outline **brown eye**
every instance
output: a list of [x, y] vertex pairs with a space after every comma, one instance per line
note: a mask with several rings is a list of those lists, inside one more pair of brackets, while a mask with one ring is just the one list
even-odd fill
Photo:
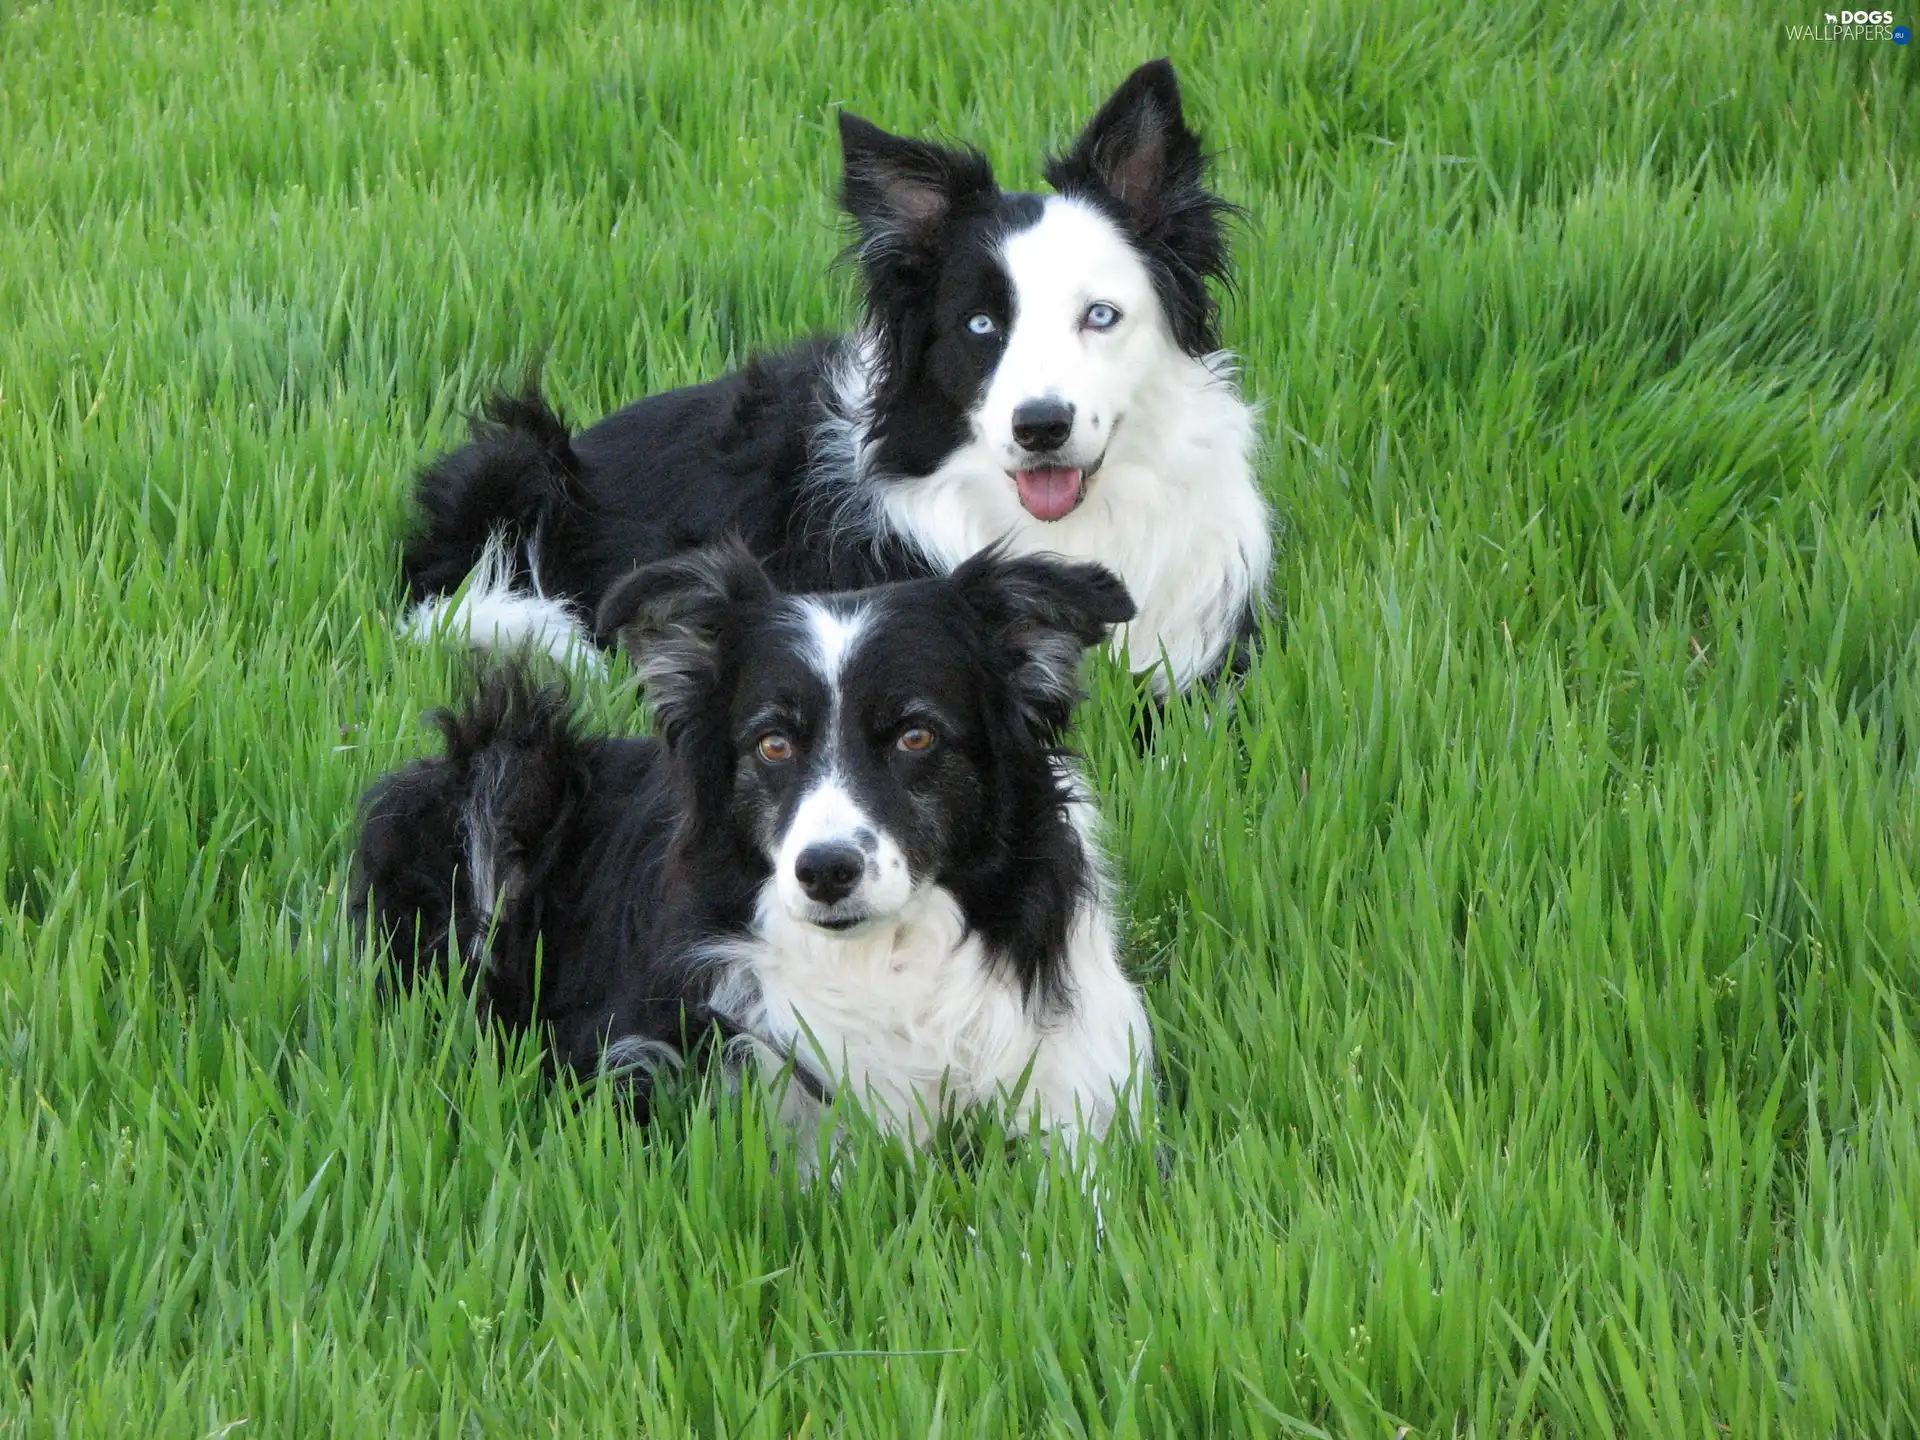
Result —
[[770, 732], [760, 738], [757, 744], [757, 751], [761, 759], [769, 763], [780, 763], [790, 760], [794, 753], [793, 744], [789, 738], [778, 732]]
[[935, 737], [933, 731], [927, 727], [915, 725], [907, 727], [899, 736], [897, 742], [899, 748], [910, 753], [923, 753], [930, 749], [934, 743]]

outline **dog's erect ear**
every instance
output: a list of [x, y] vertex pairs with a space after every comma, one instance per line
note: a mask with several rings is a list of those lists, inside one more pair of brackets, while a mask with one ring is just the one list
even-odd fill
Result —
[[1205, 159], [1200, 138], [1185, 122], [1178, 83], [1171, 62], [1161, 58], [1139, 67], [1112, 95], [1067, 154], [1049, 162], [1045, 178], [1064, 195], [1087, 197], [1117, 215], [1142, 248], [1177, 342], [1189, 354], [1202, 355], [1218, 348], [1217, 305], [1207, 290], [1207, 280], [1228, 280], [1228, 245], [1223, 220], [1234, 208], [1205, 188]]
[[636, 570], [609, 588], [598, 609], [595, 632], [603, 640], [617, 638], [640, 668], [662, 732], [671, 738], [695, 697], [717, 676], [719, 650], [729, 625], [743, 608], [764, 606], [777, 594], [758, 561], [741, 540], [731, 538]]
[[943, 224], [955, 211], [981, 202], [997, 193], [990, 165], [983, 155], [972, 149], [953, 149], [891, 134], [858, 116], [843, 110], [838, 116], [844, 164], [842, 204], [857, 226], [861, 259], [870, 266], [881, 259], [910, 259], [930, 246]]
[[1161, 211], [1169, 194], [1203, 184], [1204, 160], [1199, 138], [1185, 123], [1178, 83], [1171, 63], [1163, 58], [1143, 65], [1128, 77], [1092, 120], [1068, 154], [1052, 161], [1046, 170], [1048, 182], [1062, 192], [1093, 190], [1110, 196], [1130, 215], [1149, 226]]
[[1051, 744], [1065, 732], [1081, 694], [1080, 673], [1084, 651], [1106, 639], [1111, 627], [1133, 619], [1137, 608], [1123, 581], [1101, 565], [1049, 556], [1010, 557], [995, 547], [978, 553], [952, 572], [951, 582], [967, 604], [991, 628], [1015, 704], [1035, 734]]

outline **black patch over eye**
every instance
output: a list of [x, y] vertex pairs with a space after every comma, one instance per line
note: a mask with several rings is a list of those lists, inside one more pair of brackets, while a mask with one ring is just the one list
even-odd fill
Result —
[[756, 751], [761, 759], [770, 764], [784, 763], [794, 758], [795, 748], [791, 739], [779, 731], [770, 731], [760, 737], [756, 745]]
[[917, 754], [924, 753], [931, 749], [936, 742], [936, 736], [932, 729], [923, 725], [910, 725], [901, 731], [896, 740], [897, 747], [905, 752]]

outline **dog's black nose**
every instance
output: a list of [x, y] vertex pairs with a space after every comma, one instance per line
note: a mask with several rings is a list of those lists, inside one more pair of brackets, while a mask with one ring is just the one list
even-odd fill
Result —
[[1056, 397], [1049, 396], [1022, 402], [1014, 408], [1012, 419], [1012, 432], [1017, 443], [1029, 451], [1054, 451], [1067, 442], [1072, 430], [1074, 410], [1072, 405]]
[[822, 905], [832, 905], [844, 899], [860, 880], [865, 868], [865, 855], [855, 844], [842, 842], [824, 842], [805, 846], [794, 862], [794, 875], [809, 898]]

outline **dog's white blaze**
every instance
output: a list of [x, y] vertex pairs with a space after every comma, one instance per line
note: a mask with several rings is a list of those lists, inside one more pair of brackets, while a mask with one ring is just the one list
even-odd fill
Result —
[[994, 968], [978, 936], [967, 929], [958, 901], [939, 885], [922, 888], [888, 922], [841, 935], [799, 922], [770, 886], [761, 895], [753, 937], [721, 947], [714, 957], [724, 968], [714, 1002], [745, 1024], [824, 1072], [884, 1129], [918, 1145], [941, 1117], [971, 1106], [1019, 1101], [1009, 1118], [1017, 1128], [1044, 1130], [1076, 1153], [1084, 1140], [1104, 1135], [1118, 1114], [1135, 1115], [1151, 1061], [1151, 1035], [1142, 998], [1121, 967], [1111, 889], [1095, 839], [1097, 815], [1074, 774], [1071, 821], [1082, 838], [1092, 882], [1071, 923], [1066, 956], [1067, 1005], [1058, 1014], [1036, 1015], [1014, 982]]
[[824, 601], [816, 599], [799, 599], [796, 604], [809, 640], [810, 662], [830, 693], [837, 714], [843, 669], [866, 626], [867, 616], [863, 610], [843, 611]]
[[[1199, 360], [1176, 345], [1144, 267], [1113, 223], [1080, 201], [1050, 196], [1039, 223], [1005, 241], [1004, 257], [1015, 286], [1017, 313], [1005, 355], [973, 418], [974, 436], [930, 475], [916, 479], [876, 477], [878, 523], [916, 545], [941, 569], [951, 569], [986, 545], [1003, 539], [1015, 553], [1050, 552], [1103, 563], [1126, 583], [1140, 614], [1114, 634], [1113, 649], [1137, 670], [1157, 670], [1163, 657], [1180, 687], [1219, 664], [1248, 606], [1263, 596], [1272, 555], [1270, 515], [1254, 474], [1255, 429], [1252, 411], [1235, 390], [1233, 358], [1223, 352]], [[1054, 522], [1041, 521], [1022, 508], [1012, 475], [1023, 455], [1011, 438], [1012, 406], [1049, 393], [1075, 405], [1075, 429], [1066, 451], [1071, 464], [1105, 457], [1077, 509]], [[836, 382], [840, 405], [856, 427], [866, 409], [855, 352]], [[1082, 332], [1077, 327], [1087, 305], [1101, 299], [1119, 307], [1124, 317], [1111, 332]], [[841, 451], [863, 459], [866, 451], [849, 439]]]
[[[818, 843], [844, 843], [861, 849], [866, 865], [863, 877], [839, 908], [880, 917], [891, 916], [907, 903], [913, 885], [905, 857], [895, 840], [858, 806], [838, 773], [830, 770], [797, 806], [775, 858], [775, 885], [781, 902], [790, 916], [803, 922], [822, 913], [822, 907], [807, 896], [794, 871], [799, 856], [808, 846]], [[872, 851], [858, 844], [862, 831], [872, 838]]]
[[[795, 604], [807, 638], [808, 659], [829, 694], [824, 732], [828, 748], [822, 777], [796, 808], [774, 856], [775, 890], [790, 916], [803, 923], [822, 917], [822, 907], [808, 897], [795, 874], [795, 864], [805, 848], [818, 843], [844, 843], [860, 849], [867, 865], [861, 880], [839, 908], [880, 917], [890, 916], [906, 903], [913, 885], [903, 850], [878, 822], [867, 815], [847, 789], [838, 764], [844, 669], [866, 627], [869, 616], [862, 609], [841, 610], [825, 600], [802, 598]], [[870, 845], [859, 844], [862, 833], [870, 837]]]
[[422, 600], [409, 611], [401, 629], [410, 639], [425, 640], [443, 635], [480, 649], [530, 648], [564, 661], [584, 660], [598, 668], [600, 662], [590, 635], [569, 605], [538, 592], [513, 587], [511, 546], [504, 532], [493, 532], [461, 592]]

